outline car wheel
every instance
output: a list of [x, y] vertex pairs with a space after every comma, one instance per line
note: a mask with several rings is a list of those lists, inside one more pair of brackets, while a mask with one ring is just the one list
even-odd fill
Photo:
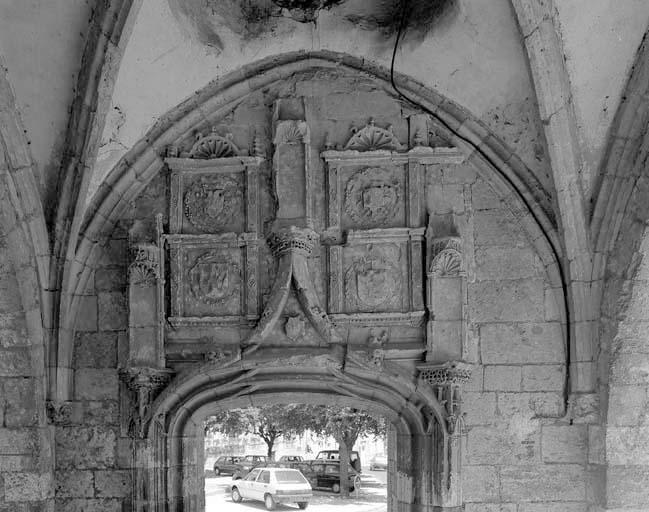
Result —
[[237, 487], [233, 487], [231, 493], [232, 502], [239, 503], [242, 501], [242, 497]]
[[341, 488], [339, 483], [334, 483], [332, 486], [332, 491], [337, 494], [338, 493], [340, 493]]
[[303, 510], [307, 508], [308, 506], [308, 502], [298, 502], [298, 507]]
[[219, 476], [220, 474], [220, 470], [219, 468], [215, 466], [214, 468], [214, 472], [215, 476]]
[[267, 510], [274, 510], [276, 506], [275, 500], [273, 499], [272, 495], [268, 494], [266, 494], [264, 498], [264, 502]]

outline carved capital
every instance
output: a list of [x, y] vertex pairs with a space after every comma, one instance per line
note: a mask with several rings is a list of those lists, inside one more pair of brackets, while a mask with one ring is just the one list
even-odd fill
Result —
[[128, 269], [129, 281], [131, 285], [149, 286], [153, 286], [160, 275], [159, 262], [159, 250], [157, 246], [153, 244], [138, 244], [133, 247], [134, 258]]
[[419, 379], [433, 386], [445, 386], [450, 385], [455, 386], [459, 386], [467, 382], [471, 378], [472, 365], [461, 361], [451, 361], [442, 363], [425, 363], [417, 365], [419, 372]]
[[431, 248], [429, 274], [444, 276], [458, 276], [462, 270], [462, 243], [460, 237], [451, 236], [447, 237], [437, 238], [433, 240]]
[[136, 394], [137, 408], [137, 414], [134, 419], [135, 427], [137, 434], [141, 437], [145, 436], [146, 418], [151, 404], [157, 395], [169, 382], [174, 372], [170, 370], [166, 369], [146, 367], [131, 367], [120, 370], [119, 374], [130, 390]]
[[48, 422], [53, 425], [58, 426], [68, 424], [71, 420], [72, 406], [71, 402], [61, 401], [48, 401], [46, 403], [46, 411]]
[[310, 255], [319, 237], [315, 231], [309, 228], [300, 228], [292, 226], [291, 227], [280, 229], [270, 235], [268, 239], [268, 243], [276, 257], [292, 252], [296, 252], [305, 256]]

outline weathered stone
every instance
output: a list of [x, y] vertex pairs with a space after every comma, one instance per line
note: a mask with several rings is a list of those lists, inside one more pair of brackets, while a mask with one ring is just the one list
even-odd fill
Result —
[[476, 249], [475, 253], [476, 271], [476, 278], [479, 280], [505, 280], [529, 278], [539, 278], [543, 276], [543, 268], [538, 257], [531, 248], [501, 247], [481, 247]]
[[101, 498], [126, 497], [130, 495], [131, 489], [131, 474], [130, 470], [95, 471], [95, 482], [96, 496]]
[[514, 219], [509, 211], [505, 210], [483, 210], [481, 211], [476, 211], [474, 219], [474, 235], [476, 247], [483, 246], [501, 246], [510, 247], [523, 246], [528, 244], [524, 234], [518, 221]]
[[128, 317], [126, 307], [126, 300], [124, 294], [111, 292], [98, 293], [98, 326], [100, 330], [123, 330], [127, 328], [127, 323]]
[[0, 377], [11, 377], [30, 376], [34, 374], [34, 370], [32, 368], [29, 348], [14, 348], [12, 349], [8, 349], [0, 350]]
[[56, 499], [56, 510], [63, 510], [67, 512], [122, 512], [123, 510], [122, 500], [118, 499]]
[[518, 414], [527, 417], [539, 416], [542, 417], [560, 417], [563, 411], [563, 399], [562, 395], [555, 393], [506, 393], [502, 392], [497, 394], [497, 414], [505, 418]]
[[57, 498], [90, 498], [94, 497], [93, 475], [92, 471], [57, 471], [55, 475], [55, 494]]
[[4, 428], [0, 428], [0, 455], [15, 455], [32, 454], [37, 446], [37, 432], [33, 429], [19, 429], [19, 430]]
[[641, 465], [634, 465], [616, 466], [611, 464], [608, 468], [606, 481], [607, 499], [607, 503], [608, 507], [613, 508], [617, 507], [627, 509], [636, 507], [641, 510], [646, 510], [646, 506], [649, 501], [649, 486], [646, 485], [649, 480], [649, 467]]
[[565, 384], [564, 366], [556, 365], [527, 365], [522, 368], [522, 381], [523, 391], [561, 391]]
[[116, 369], [81, 369], [75, 371], [75, 399], [80, 400], [105, 400], [116, 399], [119, 385], [119, 378]]
[[97, 269], [95, 276], [95, 288], [97, 292], [115, 291], [122, 292], [126, 291], [126, 281], [127, 271], [122, 267], [106, 267]]
[[115, 459], [116, 434], [113, 430], [100, 427], [59, 427], [56, 432], [56, 447], [57, 465], [59, 469], [99, 469], [112, 467]]
[[519, 512], [587, 512], [589, 506], [585, 503], [578, 503], [563, 502], [552, 501], [554, 502], [534, 503], [523, 503], [519, 508]]
[[467, 503], [465, 506], [465, 512], [517, 512], [517, 505], [512, 503], [508, 504], [472, 503]]
[[644, 386], [620, 386], [612, 383], [609, 388], [608, 419], [609, 424], [615, 426], [629, 426], [640, 425], [649, 420], [649, 390]]
[[469, 284], [468, 288], [469, 296], [469, 308], [471, 319], [476, 322], [539, 322], [545, 319], [544, 306], [544, 294], [543, 281], [536, 279], [524, 279], [522, 280], [500, 281], [483, 281]]
[[484, 387], [485, 391], [521, 391], [521, 386], [522, 374], [520, 366], [509, 366], [500, 365], [496, 366], [484, 366]]
[[539, 436], [538, 425], [528, 422], [511, 422], [506, 429], [498, 427], [474, 427], [469, 430], [466, 451], [466, 459], [468, 464], [502, 464], [506, 465], [521, 464], [531, 464], [539, 461]]
[[617, 385], [638, 385], [640, 384], [649, 385], [649, 353], [644, 354], [638, 353], [619, 353], [614, 359], [611, 366], [611, 380]]
[[506, 501], [523, 502], [551, 501], [560, 496], [565, 501], [584, 501], [586, 496], [585, 479], [585, 470], [582, 466], [553, 464], [546, 466], [539, 465], [535, 466], [510, 466], [502, 467], [500, 471], [501, 483], [501, 498]]
[[97, 297], [93, 295], [86, 295], [78, 297], [78, 313], [75, 320], [75, 329], [78, 331], [96, 331], [98, 325], [97, 321], [98, 317], [98, 312], [97, 308], [98, 306]]
[[487, 425], [491, 424], [495, 421], [496, 401], [496, 393], [466, 392], [463, 395], [463, 411], [466, 412], [466, 419], [467, 425]]
[[617, 466], [628, 465], [642, 465], [649, 466], [649, 427], [643, 426], [639, 427], [608, 427], [606, 437], [606, 447], [607, 459], [609, 463]]
[[74, 364], [75, 368], [115, 368], [117, 360], [117, 333], [113, 332], [78, 332], [75, 337]]
[[588, 445], [587, 428], [581, 425], [567, 426], [546, 426], [542, 426], [542, 458], [544, 462], [553, 463], [582, 463], [586, 461], [588, 450]]
[[475, 466], [465, 465], [462, 469], [462, 477], [463, 497], [466, 503], [475, 502], [491, 502], [498, 501], [500, 497], [500, 485], [499, 470], [497, 466]]
[[515, 323], [509, 324], [495, 323], [482, 325], [480, 329], [480, 339], [482, 360], [484, 364], [541, 363], [562, 363], [564, 359], [564, 345], [560, 323]]
[[38, 420], [37, 404], [34, 399], [35, 395], [35, 380], [31, 378], [14, 378], [10, 379], [5, 379], [3, 388], [5, 403], [4, 411], [5, 419], [3, 424], [7, 427], [11, 428], [23, 426], [33, 426], [37, 424]]
[[12, 472], [4, 474], [4, 478], [5, 500], [11, 502], [19, 502], [40, 501], [53, 496], [52, 474], [48, 473], [41, 474], [35, 473]]

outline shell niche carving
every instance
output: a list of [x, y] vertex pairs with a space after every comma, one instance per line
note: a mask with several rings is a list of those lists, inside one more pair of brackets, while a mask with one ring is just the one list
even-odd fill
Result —
[[242, 153], [237, 146], [233, 143], [231, 134], [224, 137], [219, 135], [213, 131], [210, 135], [203, 136], [199, 134], [197, 140], [190, 151], [190, 158], [201, 159], [211, 159], [237, 156]]
[[349, 150], [365, 151], [382, 150], [398, 151], [406, 149], [395, 136], [390, 127], [386, 128], [381, 128], [375, 125], [372, 119], [366, 126], [360, 129], [353, 128], [352, 131], [354, 134], [347, 143], [344, 149]]

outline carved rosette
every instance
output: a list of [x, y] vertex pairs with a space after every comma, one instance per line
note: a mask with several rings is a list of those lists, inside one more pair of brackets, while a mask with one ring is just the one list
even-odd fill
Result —
[[309, 228], [300, 228], [292, 226], [291, 227], [280, 229], [270, 235], [268, 239], [268, 243], [274, 255], [278, 257], [288, 253], [294, 252], [307, 257], [311, 255], [319, 236], [315, 231]]
[[160, 276], [159, 259], [159, 248], [153, 244], [138, 244], [133, 247], [134, 255], [134, 259], [130, 265], [128, 270], [129, 280], [130, 284], [142, 286], [153, 286]]
[[168, 369], [145, 367], [130, 367], [119, 371], [121, 379], [125, 382], [129, 389], [135, 393], [136, 397], [136, 414], [133, 419], [136, 433], [141, 438], [145, 437], [146, 418], [153, 401], [159, 393], [168, 383], [173, 375], [173, 371]]
[[434, 240], [431, 247], [431, 262], [429, 268], [429, 274], [440, 276], [458, 276], [462, 270], [462, 245], [460, 237], [443, 237]]

